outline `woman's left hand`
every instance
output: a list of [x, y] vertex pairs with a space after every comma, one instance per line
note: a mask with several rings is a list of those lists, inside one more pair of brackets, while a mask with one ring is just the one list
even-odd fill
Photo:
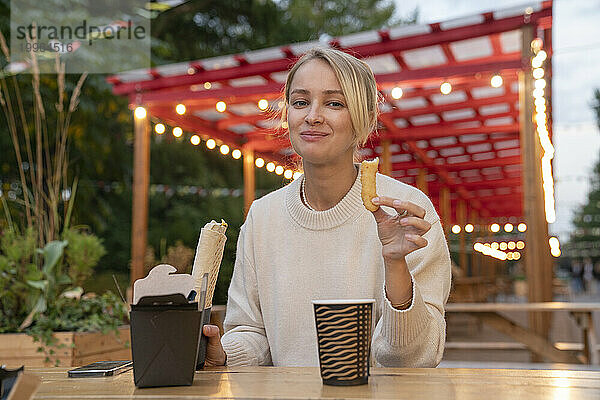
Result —
[[431, 224], [424, 219], [426, 212], [423, 208], [411, 202], [405, 201], [383, 196], [380, 196], [372, 200], [375, 205], [391, 207], [396, 210], [395, 214], [390, 215], [380, 207], [373, 212], [377, 225], [378, 231], [378, 235], [383, 247], [382, 251], [384, 259], [389, 260], [403, 260], [409, 254], [416, 250], [427, 246], [427, 240], [422, 236], [430, 230]]

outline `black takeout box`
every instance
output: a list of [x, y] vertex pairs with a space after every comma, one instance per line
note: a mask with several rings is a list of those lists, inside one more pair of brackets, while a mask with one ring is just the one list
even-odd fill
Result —
[[137, 387], [177, 386], [186, 385], [192, 385], [197, 364], [204, 364], [204, 355], [198, 360], [199, 337], [202, 327], [202, 312], [197, 309], [197, 303], [188, 303], [183, 295], [167, 295], [165, 296], [150, 296], [142, 298], [138, 303], [131, 306], [130, 318], [132, 354], [133, 360], [134, 382]]

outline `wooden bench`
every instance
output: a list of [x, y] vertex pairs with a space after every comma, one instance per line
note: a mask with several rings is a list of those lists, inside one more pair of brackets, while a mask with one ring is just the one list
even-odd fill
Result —
[[[586, 363], [600, 366], [600, 359], [598, 351], [599, 345], [594, 326], [592, 313], [600, 310], [600, 303], [545, 302], [544, 303], [447, 303], [446, 308], [446, 313], [464, 313], [472, 315], [493, 328], [513, 338], [524, 345], [531, 351], [554, 362], [563, 363]], [[519, 325], [502, 315], [501, 312], [512, 312], [510, 311], [529, 312], [546, 312], [565, 311], [570, 313], [581, 330], [583, 341], [581, 355], [573, 354], [571, 346], [564, 346], [560, 349], [543, 337]]]

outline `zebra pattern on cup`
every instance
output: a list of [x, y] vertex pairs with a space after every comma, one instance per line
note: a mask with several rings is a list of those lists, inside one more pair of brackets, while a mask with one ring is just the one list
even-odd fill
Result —
[[365, 304], [314, 304], [317, 329], [318, 345], [322, 379], [326, 381], [351, 381], [369, 376], [369, 362], [371, 327], [371, 303]]

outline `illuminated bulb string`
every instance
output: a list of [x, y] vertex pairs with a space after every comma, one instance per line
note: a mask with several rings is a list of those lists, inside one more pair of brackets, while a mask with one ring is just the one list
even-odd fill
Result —
[[[552, 174], [552, 160], [554, 156], [555, 150], [550, 139], [548, 128], [546, 127], [547, 119], [547, 114], [539, 111], [534, 119], [536, 123], [536, 130], [544, 153], [541, 160], [542, 174], [542, 182], [544, 194], [544, 200], [546, 220], [549, 223], [554, 223], [556, 219], [554, 192], [554, 182]], [[540, 50], [531, 62], [533, 67], [538, 67], [538, 72], [535, 68], [532, 73], [536, 79], [535, 84], [534, 98], [538, 105], [545, 105], [545, 99], [543, 90], [546, 86], [546, 81], [542, 78], [545, 74], [539, 71], [543, 67], [543, 63], [547, 56], [546, 51]]]

